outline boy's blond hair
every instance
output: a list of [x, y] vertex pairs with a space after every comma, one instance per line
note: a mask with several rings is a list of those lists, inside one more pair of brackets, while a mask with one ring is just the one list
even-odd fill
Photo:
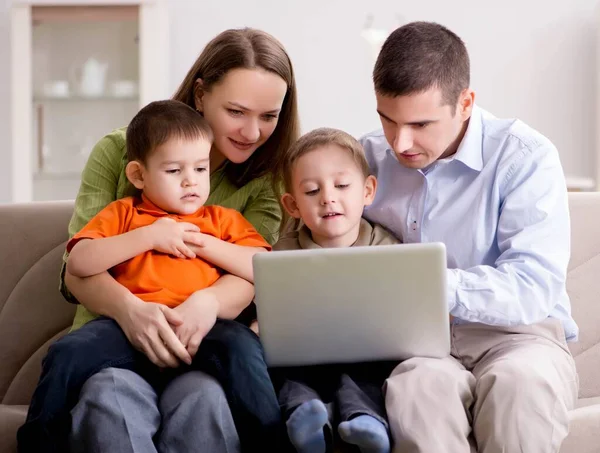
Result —
[[318, 128], [302, 136], [283, 154], [278, 175], [280, 179], [279, 183], [283, 186], [286, 192], [292, 193], [292, 183], [291, 183], [294, 166], [301, 157], [317, 148], [329, 145], [335, 145], [349, 152], [355, 161], [358, 167], [366, 179], [370, 174], [369, 166], [366, 159], [363, 147], [356, 139], [346, 132], [332, 128]]

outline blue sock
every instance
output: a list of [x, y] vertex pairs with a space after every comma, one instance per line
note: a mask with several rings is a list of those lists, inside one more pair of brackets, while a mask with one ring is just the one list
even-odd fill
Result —
[[326, 442], [323, 428], [328, 423], [328, 413], [326, 408], [322, 401], [314, 399], [301, 404], [293, 411], [286, 423], [287, 427], [287, 431], [291, 442], [298, 453], [326, 453]]
[[391, 453], [390, 440], [386, 429], [384, 425], [374, 417], [367, 415], [361, 415], [348, 421], [340, 423], [338, 427], [338, 432], [344, 442], [355, 445], [360, 448], [361, 453]]

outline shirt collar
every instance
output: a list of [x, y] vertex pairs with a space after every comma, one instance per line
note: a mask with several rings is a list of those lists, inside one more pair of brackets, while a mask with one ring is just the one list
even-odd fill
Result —
[[[453, 160], [458, 160], [470, 168], [478, 172], [483, 169], [483, 136], [482, 111], [478, 106], [474, 105], [469, 121], [466, 133], [460, 143], [456, 153], [450, 157], [436, 161], [429, 166], [433, 167], [440, 162], [449, 162]], [[393, 150], [386, 140], [386, 151], [388, 155], [397, 161]]]
[[[350, 246], [354, 247], [371, 245], [373, 228], [369, 222], [362, 217], [357, 240]], [[298, 238], [299, 244], [302, 249], [317, 249], [322, 247], [314, 242], [312, 238], [311, 233], [307, 226], [303, 224], [298, 233]]]
[[201, 207], [199, 210], [192, 214], [187, 215], [173, 214], [169, 213], [162, 209], [157, 206], [142, 193], [141, 195], [141, 199], [136, 206], [138, 212], [148, 214], [157, 217], [162, 217], [167, 216], [176, 217], [180, 219], [184, 219], [190, 217], [197, 217], [199, 212], [205, 207]]
[[164, 216], [169, 215], [167, 212], [157, 206], [151, 201], [146, 197], [143, 192], [141, 195], [141, 200], [136, 207], [139, 212], [149, 214], [155, 216]]
[[482, 170], [483, 166], [483, 136], [482, 115], [482, 111], [475, 105], [472, 110], [471, 116], [469, 122], [466, 132], [453, 158], [453, 159], [461, 162], [470, 168], [478, 172]]

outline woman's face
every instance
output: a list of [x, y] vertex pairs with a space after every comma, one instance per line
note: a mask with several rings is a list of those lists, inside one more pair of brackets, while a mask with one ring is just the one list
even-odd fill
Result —
[[[196, 89], [196, 107], [203, 115], [212, 128], [215, 139], [211, 157], [211, 170], [216, 170], [226, 159], [237, 164], [245, 162], [271, 135], [275, 129], [287, 90], [287, 83], [276, 74], [260, 69], [236, 69], [228, 72], [219, 83], [212, 86], [209, 91]], [[202, 81], [198, 78], [197, 88], [202, 87]]]

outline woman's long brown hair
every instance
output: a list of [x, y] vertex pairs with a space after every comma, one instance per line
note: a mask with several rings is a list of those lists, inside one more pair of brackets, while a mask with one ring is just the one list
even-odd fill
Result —
[[203, 79], [203, 89], [208, 90], [220, 81], [230, 70], [242, 68], [247, 69], [259, 68], [278, 75], [287, 83], [287, 90], [275, 130], [269, 138], [248, 160], [241, 164], [228, 164], [225, 170], [229, 178], [240, 187], [254, 179], [266, 175], [273, 176], [277, 170], [280, 155], [296, 141], [299, 135], [299, 122], [296, 87], [293, 69], [289, 56], [280, 42], [266, 32], [249, 28], [225, 30], [209, 42], [187, 74], [173, 98], [196, 108], [194, 88], [197, 79]]

